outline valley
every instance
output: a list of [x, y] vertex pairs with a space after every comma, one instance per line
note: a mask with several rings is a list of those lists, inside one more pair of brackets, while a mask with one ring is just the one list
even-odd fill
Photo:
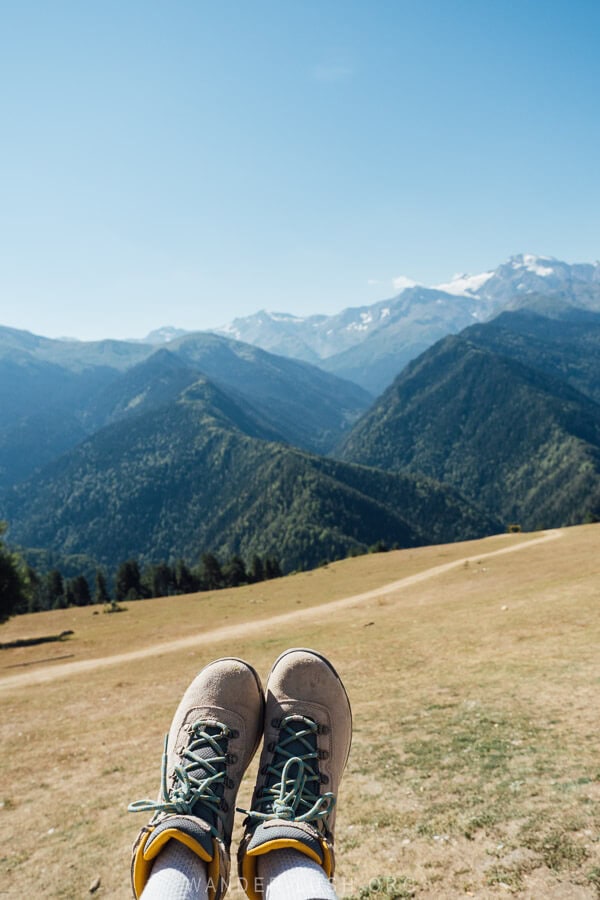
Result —
[[[513, 526], [534, 530], [596, 521], [600, 515], [600, 280], [598, 264], [573, 264], [521, 253], [487, 274], [459, 277], [434, 289], [407, 283], [394, 300], [307, 321], [288, 315], [264, 316], [217, 333], [190, 333], [167, 327], [150, 335], [148, 341], [59, 342], [0, 327], [0, 397], [5, 415], [0, 425], [0, 517], [10, 524], [7, 539], [43, 577], [52, 568], [91, 582], [102, 569], [111, 587], [118, 567], [129, 559], [144, 568], [181, 561], [193, 568], [206, 553], [247, 568], [255, 556], [275, 558], [283, 572], [303, 570], [382, 546], [402, 548], [485, 536]], [[340, 356], [351, 353], [374, 378], [382, 363], [381, 348], [388, 346], [391, 384], [376, 397], [365, 388], [366, 380], [346, 371], [356, 382], [329, 372], [334, 344]], [[297, 358], [293, 334], [312, 346], [311, 362]]]

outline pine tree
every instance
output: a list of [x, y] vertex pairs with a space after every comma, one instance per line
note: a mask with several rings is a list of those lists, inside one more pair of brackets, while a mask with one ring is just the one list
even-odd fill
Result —
[[101, 569], [97, 569], [95, 576], [95, 585], [94, 598], [95, 602], [105, 604], [110, 602], [110, 597], [107, 586], [106, 578], [104, 573]]
[[131, 559], [121, 563], [117, 571], [115, 582], [115, 593], [117, 601], [138, 599], [143, 596], [143, 592], [139, 567], [136, 559]]
[[31, 613], [43, 610], [43, 581], [32, 566], [26, 565], [26, 576], [29, 586], [29, 592], [27, 608], [27, 612]]
[[244, 562], [239, 556], [235, 555], [227, 562], [223, 569], [223, 576], [226, 587], [234, 587], [248, 583], [248, 578]]
[[144, 573], [143, 579], [143, 583], [148, 594], [153, 597], [161, 597], [168, 596], [173, 593], [176, 586], [175, 574], [172, 568], [166, 562], [162, 562], [148, 567]]
[[27, 583], [23, 564], [17, 556], [9, 551], [2, 542], [2, 537], [7, 529], [6, 523], [0, 521], [0, 623], [5, 621], [11, 616], [26, 609], [27, 599]]
[[71, 607], [76, 605], [75, 594], [73, 588], [73, 579], [68, 579], [65, 584], [65, 589], [64, 598], [66, 607]]
[[274, 557], [267, 557], [265, 561], [265, 575], [266, 579], [278, 578], [282, 576], [282, 571], [278, 559]]
[[201, 560], [200, 577], [205, 590], [214, 590], [223, 587], [224, 580], [222, 570], [219, 562], [215, 555], [211, 553], [204, 553]]
[[194, 592], [199, 589], [199, 583], [197, 577], [192, 573], [183, 559], [179, 559], [176, 563], [174, 572], [176, 589], [178, 593], [182, 594]]
[[87, 579], [82, 575], [77, 575], [71, 582], [71, 589], [76, 607], [77, 606], [85, 606], [91, 604], [91, 595]]
[[251, 563], [250, 574], [250, 579], [252, 583], [256, 583], [264, 580], [265, 576], [263, 562], [261, 558], [258, 555], [254, 555]]
[[45, 581], [45, 598], [44, 609], [63, 608], [66, 604], [64, 582], [60, 571], [54, 569], [47, 573]]

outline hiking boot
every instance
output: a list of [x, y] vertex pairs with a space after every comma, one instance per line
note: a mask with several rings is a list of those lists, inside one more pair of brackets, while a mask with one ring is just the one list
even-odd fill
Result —
[[321, 865], [329, 879], [334, 873], [333, 839], [336, 797], [350, 749], [352, 725], [350, 704], [344, 687], [333, 666], [320, 654], [308, 649], [292, 649], [283, 653], [274, 664], [267, 683], [264, 742], [259, 772], [238, 855], [239, 873], [244, 889], [251, 900], [260, 900], [262, 893], [258, 876], [258, 858], [271, 851], [284, 848], [295, 849]]
[[180, 841], [208, 865], [209, 900], [220, 900], [227, 888], [229, 875], [229, 852], [237, 792], [242, 777], [257, 749], [262, 733], [264, 710], [263, 690], [258, 675], [251, 666], [239, 659], [225, 658], [211, 663], [198, 674], [186, 691], [176, 711], [163, 753], [161, 789], [158, 800], [140, 800], [129, 805], [129, 811], [147, 811], [153, 814], [148, 825], [143, 828], [134, 843], [131, 874], [134, 897], [139, 898], [150, 876], [153, 861], [169, 840]]

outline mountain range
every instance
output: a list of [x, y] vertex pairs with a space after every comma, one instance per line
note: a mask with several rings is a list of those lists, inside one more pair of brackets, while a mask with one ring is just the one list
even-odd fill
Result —
[[217, 335], [198, 333], [176, 339], [167, 347], [116, 341], [89, 343], [52, 340], [0, 327], [0, 488], [16, 484], [107, 424], [154, 408], [176, 398], [181, 390], [204, 374], [253, 408], [257, 403], [265, 422], [270, 422], [270, 437], [315, 452], [329, 452], [373, 399], [360, 386], [344, 381], [302, 361], [286, 359]]
[[24, 546], [38, 547], [68, 555], [87, 554], [109, 567], [133, 555], [143, 563], [182, 556], [195, 561], [203, 550], [214, 549], [227, 555], [240, 554], [247, 558], [254, 553], [276, 555], [285, 570], [316, 565], [323, 559], [337, 558], [354, 549], [361, 551], [380, 540], [404, 546], [450, 540], [458, 533], [466, 537], [499, 529], [500, 523], [459, 496], [456, 491], [420, 476], [382, 472], [313, 455], [275, 441], [270, 423], [202, 376], [166, 404], [125, 418], [102, 429], [5, 495], [4, 512], [11, 523], [11, 538]]
[[490, 323], [469, 327], [459, 335], [446, 337], [409, 364], [351, 431], [338, 450], [341, 459], [390, 471], [418, 472], [453, 486], [466, 498], [483, 506], [489, 514], [528, 529], [578, 523], [600, 514], [600, 314], [564, 307], [559, 319], [554, 320], [529, 311], [506, 312]]
[[[166, 326], [141, 341], [56, 341], [0, 327], [0, 518], [10, 521], [10, 538], [39, 559], [91, 559], [110, 567], [130, 555], [145, 563], [185, 556], [192, 563], [201, 552], [277, 555], [286, 571], [362, 550], [379, 541], [404, 546], [474, 537], [504, 529], [511, 521], [529, 529], [579, 522], [600, 516], [600, 266], [522, 255], [483, 275], [459, 277], [433, 288], [409, 284], [393, 299], [362, 309], [306, 319], [265, 313], [232, 323], [223, 333], [188, 333]], [[377, 398], [370, 392], [385, 387]]]
[[525, 307], [533, 296], [560, 297], [561, 302], [580, 308], [600, 311], [600, 263], [569, 264], [552, 258], [520, 253], [491, 271], [476, 275], [457, 275], [450, 282], [431, 288], [405, 280], [406, 285], [395, 297], [367, 306], [346, 309], [333, 316], [316, 315], [304, 318], [262, 310], [254, 315], [236, 319], [218, 331], [223, 334], [261, 347], [272, 352], [310, 361], [328, 371], [355, 382], [373, 394], [378, 394], [387, 387], [405, 365], [442, 337], [459, 331], [477, 321], [486, 321], [503, 310]]

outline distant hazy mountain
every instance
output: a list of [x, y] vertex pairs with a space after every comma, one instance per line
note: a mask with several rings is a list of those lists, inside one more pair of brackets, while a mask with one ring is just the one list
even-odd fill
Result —
[[108, 423], [164, 405], [203, 373], [227, 388], [263, 416], [272, 437], [317, 452], [328, 452], [368, 406], [372, 398], [361, 388], [303, 362], [275, 356], [259, 349], [212, 334], [191, 334], [159, 347], [118, 341], [86, 342], [57, 341], [0, 327], [0, 488], [20, 481]]
[[552, 322], [529, 313], [507, 314], [488, 324], [473, 326], [457, 336], [446, 337], [411, 363], [362, 418], [345, 441], [340, 455], [347, 461], [375, 466], [391, 471], [420, 472], [447, 483], [506, 522], [515, 521], [527, 528], [546, 527], [577, 523], [600, 512], [600, 405], [590, 397], [598, 396], [598, 349], [600, 345], [600, 316], [588, 316], [586, 326], [575, 311], [572, 321]]
[[164, 326], [150, 332], [141, 342], [146, 344], [157, 345], [168, 343], [178, 338], [183, 337], [191, 332], [184, 329], [176, 328], [172, 326]]
[[[270, 440], [271, 426], [255, 411], [204, 377], [189, 385], [162, 407], [141, 412], [105, 427], [27, 481], [7, 492], [0, 515], [11, 522], [11, 541], [57, 554], [85, 554], [110, 567], [132, 555], [144, 562], [183, 556], [194, 562], [201, 551], [210, 549], [226, 555], [276, 554], [285, 569], [315, 565], [322, 559], [343, 556], [353, 548], [362, 549], [380, 539], [405, 546], [485, 534], [500, 528], [498, 521], [462, 499], [455, 491], [420, 476], [384, 473], [315, 456]], [[171, 368], [177, 377], [177, 363]]]
[[298, 317], [283, 313], [260, 312], [252, 316], [236, 319], [218, 331], [277, 353], [317, 363], [326, 370], [356, 382], [375, 394], [383, 390], [408, 362], [445, 335], [459, 331], [476, 321], [484, 321], [506, 308], [524, 307], [535, 296], [559, 296], [563, 303], [600, 312], [600, 264], [570, 264], [551, 258], [523, 254], [514, 257], [494, 270], [476, 275], [459, 275], [449, 282], [432, 288], [411, 284], [394, 297], [369, 306], [347, 309], [333, 316]]
[[328, 452], [350, 428], [372, 401], [372, 396], [352, 382], [344, 380], [305, 362], [271, 354], [256, 347], [207, 333], [197, 333], [180, 339], [169, 345], [169, 349], [189, 366], [205, 374], [215, 382], [233, 392], [260, 410], [265, 420], [289, 442], [301, 448], [319, 452]]
[[153, 349], [115, 341], [105, 341], [89, 343], [52, 340], [21, 331], [0, 327], [0, 487], [19, 481], [83, 439], [88, 433], [84, 420], [84, 412], [91, 397], [108, 386], [127, 368], [146, 356]]
[[437, 290], [416, 285], [407, 288], [394, 298], [363, 307], [350, 308], [331, 316], [320, 315], [303, 318], [263, 310], [252, 316], [237, 319], [216, 332], [259, 346], [274, 352], [320, 363], [328, 362], [333, 365], [332, 360], [372, 339], [376, 335], [398, 331], [399, 324], [409, 328], [415, 325], [414, 334], [418, 333], [419, 327], [429, 323], [442, 325], [447, 319], [455, 326], [462, 327], [476, 317], [481, 304], [468, 297], [458, 304], [453, 296]]
[[89, 404], [85, 420], [90, 431], [128, 416], [145, 412], [175, 399], [182, 389], [196, 381], [200, 374], [208, 376], [214, 384], [219, 385], [246, 407], [255, 411], [265, 423], [272, 439], [284, 441], [304, 449], [325, 453], [334, 447], [372, 401], [371, 395], [353, 383], [344, 381], [304, 362], [273, 355], [255, 347], [208, 333], [197, 333], [175, 340], [123, 374], [95, 396]]
[[52, 339], [36, 335], [29, 332], [0, 326], [0, 360], [9, 360], [13, 362], [27, 364], [33, 360], [39, 362], [52, 363], [68, 371], [79, 372], [87, 370], [102, 368], [110, 370], [122, 371], [130, 367], [153, 352], [155, 348], [137, 343], [108, 339], [99, 341], [87, 342], [76, 340]]

